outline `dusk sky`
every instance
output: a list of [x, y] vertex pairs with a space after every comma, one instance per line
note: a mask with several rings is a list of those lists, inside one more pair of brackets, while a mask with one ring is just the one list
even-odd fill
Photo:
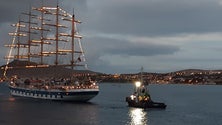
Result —
[[[222, 69], [222, 0], [59, 0], [59, 6], [72, 13], [73, 9], [77, 18], [83, 22], [79, 27], [79, 31], [83, 36], [83, 42], [87, 64], [90, 70], [108, 73], [132, 73], [139, 72], [141, 66], [143, 66], [145, 72], [169, 72], [186, 69]], [[41, 0], [1, 0], [0, 5], [0, 36], [1, 40], [0, 49], [0, 65], [5, 64], [5, 60], [3, 58], [8, 50], [3, 45], [11, 40], [7, 33], [13, 32], [13, 28], [10, 25], [16, 22], [20, 13], [28, 11], [30, 5], [38, 7], [41, 5]], [[56, 6], [57, 0], [43, 0], [45, 5]]]

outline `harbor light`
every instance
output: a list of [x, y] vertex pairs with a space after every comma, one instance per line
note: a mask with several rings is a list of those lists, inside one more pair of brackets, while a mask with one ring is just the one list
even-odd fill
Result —
[[136, 87], [140, 87], [141, 86], [141, 82], [140, 81], [136, 81], [138, 82], [135, 82]]

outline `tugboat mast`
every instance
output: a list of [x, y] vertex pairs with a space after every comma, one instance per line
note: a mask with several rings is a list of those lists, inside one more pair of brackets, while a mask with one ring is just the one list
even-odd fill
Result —
[[143, 85], [143, 67], [141, 67], [140, 80], [140, 81]]

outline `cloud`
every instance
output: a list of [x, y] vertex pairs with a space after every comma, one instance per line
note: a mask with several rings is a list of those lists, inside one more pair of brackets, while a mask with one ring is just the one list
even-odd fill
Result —
[[221, 13], [222, 9], [220, 5], [217, 0], [195, 0], [191, 1], [179, 0], [162, 0], [152, 1], [140, 0], [134, 1], [130, 0], [124, 1], [106, 1], [95, 0], [93, 1], [88, 1], [88, 5], [89, 13], [89, 19], [87, 27], [93, 30], [100, 32], [108, 33], [125, 34], [134, 34], [142, 36], [148, 36], [165, 35], [181, 33], [191, 33], [215, 32], [221, 31], [222, 27], [217, 26], [221, 24], [222, 18]]
[[21, 14], [22, 12], [26, 12], [27, 11], [33, 6], [37, 6], [37, 7], [43, 4], [46, 5], [52, 5], [56, 6], [57, 1], [55, 0], [44, 0], [42, 4], [42, 0], [1, 0], [0, 9], [0, 20], [1, 24], [3, 22], [16, 22]]
[[142, 40], [141, 40], [139, 36], [138, 39], [134, 37], [134, 39], [131, 39], [129, 38], [133, 36], [127, 36], [120, 38], [119, 39], [117, 35], [115, 38], [115, 35], [111, 35], [113, 38], [105, 36], [89, 37], [87, 37], [86, 41], [91, 41], [88, 43], [89, 49], [90, 47], [92, 51], [100, 51], [100, 53], [108, 55], [116, 55], [135, 56], [148, 56], [163, 55], [172, 54], [178, 51], [179, 51], [179, 47], [174, 45], [170, 45], [152, 42], [148, 37], [148, 41]]
[[[196, 46], [194, 45], [200, 46], [195, 49], [197, 49], [203, 45], [203, 46], [212, 47], [210, 48], [218, 47], [218, 45], [214, 44], [209, 45], [206, 43], [215, 43], [221, 41], [222, 41], [222, 32], [209, 32], [211, 33], [193, 34], [178, 34], [167, 36], [146, 37], [136, 36], [128, 36], [113, 34], [95, 34], [90, 36], [90, 32], [88, 37], [87, 35], [85, 41], [90, 41], [86, 44], [92, 51], [96, 51], [96, 53], [100, 53], [110, 55], [117, 55], [138, 56], [149, 56], [164, 55], [173, 54], [178, 52], [182, 50], [180, 49], [185, 47], [182, 46]], [[188, 49], [190, 48], [185, 48]]]

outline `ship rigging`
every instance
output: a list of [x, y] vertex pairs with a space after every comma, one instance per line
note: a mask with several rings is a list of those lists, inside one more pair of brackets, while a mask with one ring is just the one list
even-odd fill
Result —
[[[82, 22], [76, 19], [74, 14], [69, 13], [57, 5], [56, 7], [50, 7], [42, 6], [38, 8], [32, 7], [28, 13], [22, 13], [17, 23], [11, 25], [15, 28], [15, 32], [9, 34], [12, 38], [11, 43], [4, 46], [10, 48], [6, 57], [5, 55], [6, 63], [4, 72], [4, 76], [9, 80], [9, 86], [11, 94], [15, 96], [29, 97], [34, 98], [57, 100], [76, 101], [87, 101], [97, 95], [99, 91], [96, 81], [92, 81], [90, 78], [84, 81], [76, 78], [74, 72], [77, 66], [87, 67], [84, 52], [81, 43], [82, 36], [78, 32], [77, 25]], [[20, 69], [24, 72], [16, 72], [16, 69]], [[34, 69], [31, 72], [26, 69]], [[11, 71], [10, 77], [8, 71]], [[38, 73], [34, 73], [35, 69]], [[44, 75], [44, 79], [40, 77]], [[57, 74], [63, 74], [60, 76]]]

